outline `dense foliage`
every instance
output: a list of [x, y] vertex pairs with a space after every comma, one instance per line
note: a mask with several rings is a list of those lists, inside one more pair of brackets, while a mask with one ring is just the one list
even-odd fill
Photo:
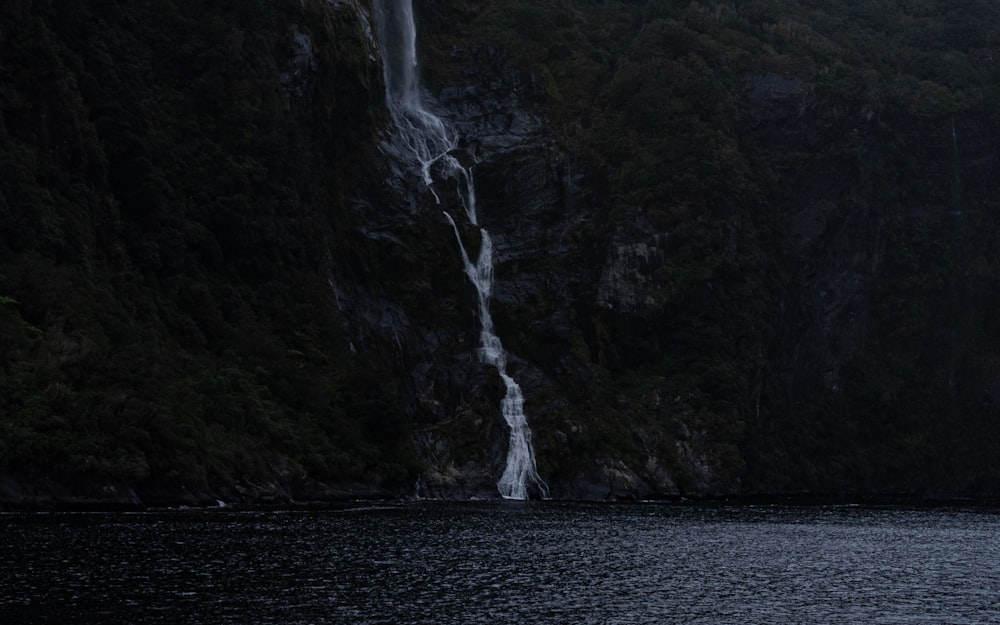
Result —
[[[641, 415], [643, 403], [666, 394], [678, 398], [670, 412], [692, 429], [704, 430], [718, 471], [743, 478], [742, 491], [945, 494], [998, 492], [995, 450], [1000, 437], [997, 406], [996, 250], [998, 77], [996, 41], [988, 26], [999, 8], [990, 2], [775, 0], [754, 2], [568, 1], [556, 2], [430, 3], [424, 20], [439, 31], [432, 43], [439, 56], [430, 76], [443, 84], [454, 80], [453, 50], [486, 44], [506, 47], [526, 74], [541, 107], [561, 127], [565, 149], [585, 154], [609, 211], [587, 236], [599, 238], [628, 222], [648, 241], [668, 241], [648, 271], [653, 308], [624, 315], [589, 309], [578, 317], [596, 316], [589, 349], [605, 398], [593, 419], [607, 418], [624, 394], [635, 398], [624, 413]], [[640, 427], [620, 422], [620, 431], [660, 428], [649, 416]]]
[[[237, 2], [17, 2], [0, 7], [0, 283], [3, 353], [0, 363], [0, 460], [7, 470], [176, 486], [263, 479], [278, 471], [324, 478], [372, 479], [414, 470], [396, 430], [383, 427], [399, 413], [367, 368], [349, 355], [349, 343], [330, 286], [329, 249], [344, 245], [344, 185], [358, 165], [346, 156], [368, 152], [379, 111], [368, 108], [381, 97], [380, 74], [361, 46], [360, 26], [346, 14], [332, 15], [316, 2], [295, 8]], [[325, 55], [338, 55], [334, 71], [315, 80], [325, 97], [298, 103], [288, 77], [294, 41], [289, 24], [296, 24], [320, 43], [334, 33], [355, 36], [324, 44]]]
[[[1000, 325], [999, 207], [1000, 51], [988, 25], [1000, 18], [1000, 6], [985, 0], [529, 1], [417, 0], [425, 81], [433, 91], [475, 82], [483, 58], [515, 68], [523, 78], [520, 104], [545, 121], [564, 158], [580, 164], [590, 213], [567, 230], [565, 257], [537, 262], [591, 267], [595, 285], [581, 287], [567, 307], [542, 297], [495, 311], [504, 340], [516, 355], [538, 365], [553, 382], [529, 401], [545, 474], [568, 480], [604, 457], [639, 465], [657, 455], [683, 491], [697, 489], [684, 448], [700, 453], [714, 481], [702, 491], [973, 494], [1000, 493]], [[265, 483], [276, 476], [408, 485], [428, 464], [428, 452], [415, 443], [414, 424], [448, 438], [464, 460], [483, 461], [483, 432], [471, 433], [473, 414], [445, 423], [419, 406], [455, 405], [455, 399], [425, 398], [407, 376], [410, 355], [397, 337], [345, 313], [337, 291], [366, 294], [421, 328], [444, 327], [424, 344], [455, 344], [470, 326], [447, 230], [407, 216], [404, 228], [379, 223], [401, 203], [377, 148], [387, 124], [378, 60], [365, 21], [349, 2], [241, 0], [5, 0], [0, 12], [0, 471], [90, 483], [123, 482], [147, 488]], [[640, 304], [610, 306], [595, 282], [622, 241], [657, 247], [641, 266]], [[528, 330], [533, 319], [560, 314], [570, 321], [566, 337], [547, 343]], [[501, 281], [527, 268], [500, 266]]]

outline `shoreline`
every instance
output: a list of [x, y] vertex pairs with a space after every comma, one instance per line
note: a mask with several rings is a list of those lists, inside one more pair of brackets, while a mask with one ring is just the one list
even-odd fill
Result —
[[346, 494], [341, 497], [316, 500], [297, 500], [275, 501], [259, 500], [195, 502], [181, 498], [171, 501], [125, 503], [121, 502], [77, 499], [40, 502], [0, 502], [0, 514], [8, 515], [27, 514], [94, 514], [200, 512], [273, 512], [296, 511], [309, 512], [344, 509], [360, 505], [378, 505], [493, 504], [514, 506], [523, 505], [665, 506], [694, 507], [779, 507], [800, 508], [823, 507], [899, 508], [908, 509], [1000, 508], [1000, 498], [993, 496], [923, 496], [882, 494], [868, 495], [796, 494], [758, 494], [692, 497], [667, 497], [644, 499], [604, 499], [554, 498], [543, 500], [510, 501], [499, 497], [448, 497], [420, 498], [401, 496], [372, 496]]

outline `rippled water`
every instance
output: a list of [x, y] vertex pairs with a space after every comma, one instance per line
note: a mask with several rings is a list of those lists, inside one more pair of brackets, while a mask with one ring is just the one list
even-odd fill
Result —
[[806, 508], [681, 506], [668, 504], [584, 505], [546, 502], [457, 504], [427, 502], [288, 512], [199, 511], [129, 514], [0, 515], [0, 623], [387, 623], [466, 624], [531, 623], [557, 624], [740, 623], [1000, 623], [1000, 515], [989, 511], [876, 509], [855, 507]]

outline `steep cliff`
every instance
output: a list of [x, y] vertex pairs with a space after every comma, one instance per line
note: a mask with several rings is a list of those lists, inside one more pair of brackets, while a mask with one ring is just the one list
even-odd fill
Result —
[[[842, 2], [556, 2], [416, 0], [421, 72], [436, 112], [461, 132], [463, 158], [473, 163], [481, 220], [495, 243], [494, 319], [527, 402], [540, 471], [556, 497], [606, 498], [770, 494], [939, 497], [996, 496], [1000, 328], [993, 322], [997, 285], [998, 73], [987, 24], [1000, 10], [986, 2], [882, 2], [870, 10]], [[0, 500], [10, 505], [308, 500], [352, 496], [494, 497], [508, 436], [498, 408], [504, 389], [495, 369], [478, 362], [475, 294], [464, 276], [453, 232], [441, 209], [456, 200], [445, 186], [433, 189], [380, 148], [392, 134], [372, 5], [361, 0], [77, 2], [13, 0], [0, 9]], [[466, 247], [478, 248], [477, 229], [461, 227]]]
[[5, 500], [112, 499], [143, 502], [194, 500], [328, 496], [327, 484], [345, 483], [348, 493], [384, 493], [381, 484], [407, 482], [418, 467], [394, 383], [374, 355], [355, 355], [337, 291], [340, 282], [378, 282], [364, 242], [359, 242], [358, 195], [376, 203], [382, 192], [376, 139], [386, 123], [379, 56], [363, 11], [355, 3], [217, 3], [154, 1], [133, 3], [16, 1], [0, 9], [2, 103], [0, 201], [0, 288], [4, 356], [0, 364], [1, 443]]
[[842, 3], [695, 3], [669, 8], [659, 3], [561, 2], [556, 4], [429, 2], [421, 4], [428, 77], [439, 104], [474, 144], [486, 223], [499, 242], [497, 304], [502, 336], [522, 362], [541, 459], [560, 495], [596, 497], [728, 494], [896, 495], [936, 498], [996, 495], [995, 426], [992, 303], [996, 148], [995, 66], [983, 18], [997, 10], [983, 2], [959, 6], [884, 2], [876, 12]]

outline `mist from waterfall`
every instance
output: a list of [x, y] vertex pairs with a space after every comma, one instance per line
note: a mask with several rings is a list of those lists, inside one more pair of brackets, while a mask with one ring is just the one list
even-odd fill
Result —
[[[458, 134], [427, 107], [420, 84], [416, 48], [416, 30], [411, 0], [375, 0], [378, 35], [383, 55], [387, 102], [396, 130], [390, 142], [383, 146], [397, 160], [418, 168], [425, 184], [440, 205], [440, 197], [434, 188], [435, 181], [450, 181], [454, 183], [469, 222], [478, 227], [475, 189], [471, 169], [458, 160]], [[490, 308], [493, 279], [493, 248], [489, 232], [480, 227], [481, 241], [478, 259], [472, 263], [454, 218], [445, 210], [444, 215], [452, 226], [460, 248], [465, 272], [476, 289], [481, 330], [478, 354], [481, 361], [496, 368], [505, 384], [506, 393], [501, 403], [501, 412], [511, 431], [505, 469], [497, 485], [502, 498], [523, 500], [529, 498], [529, 489], [533, 486], [544, 499], [548, 497], [547, 486], [537, 473], [531, 433], [524, 411], [524, 398], [520, 386], [507, 372], [507, 356], [499, 338], [495, 333]]]

